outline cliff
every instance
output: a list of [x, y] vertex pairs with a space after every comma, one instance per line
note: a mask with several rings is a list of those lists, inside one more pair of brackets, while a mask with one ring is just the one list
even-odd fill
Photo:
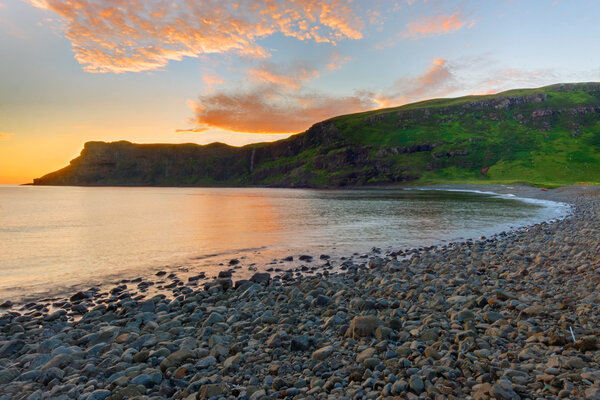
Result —
[[600, 83], [558, 84], [536, 89], [519, 89], [492, 95], [430, 100], [398, 107], [336, 117], [316, 124], [305, 132], [280, 141], [233, 147], [218, 143], [203, 146], [192, 144], [133, 144], [125, 141], [111, 143], [87, 142], [81, 154], [66, 167], [34, 180], [35, 185], [160, 185], [235, 186], [258, 185], [293, 187], [333, 187], [404, 182], [439, 182], [456, 181], [509, 182], [516, 181], [537, 184], [567, 184], [579, 182], [600, 182]]

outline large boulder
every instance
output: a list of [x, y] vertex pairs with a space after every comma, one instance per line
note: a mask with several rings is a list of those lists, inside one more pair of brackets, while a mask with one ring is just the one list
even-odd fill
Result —
[[181, 349], [172, 353], [160, 362], [160, 368], [163, 373], [169, 368], [173, 367], [177, 367], [187, 360], [193, 358], [196, 356], [195, 352], [191, 351], [187, 349]]
[[382, 321], [374, 315], [368, 315], [364, 316], [357, 316], [353, 318], [347, 331], [345, 336], [353, 338], [373, 336], [376, 330], [379, 326], [383, 325]]
[[0, 342], [0, 358], [7, 358], [13, 356], [21, 350], [25, 346], [25, 342], [19, 339], [15, 339], [10, 341]]
[[313, 352], [312, 357], [314, 359], [321, 361], [326, 360], [334, 352], [334, 348], [331, 346], [325, 346]]
[[510, 381], [502, 379], [500, 379], [491, 387], [490, 394], [495, 398], [501, 400], [520, 400], [521, 398], [514, 390]]
[[260, 273], [256, 272], [250, 279], [250, 281], [256, 283], [260, 284], [267, 283], [271, 280], [271, 277], [269, 273]]

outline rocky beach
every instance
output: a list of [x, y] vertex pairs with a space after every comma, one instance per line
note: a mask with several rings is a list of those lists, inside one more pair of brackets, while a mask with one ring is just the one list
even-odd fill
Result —
[[[212, 281], [200, 276], [183, 280], [170, 272], [76, 293], [66, 298], [20, 304], [3, 303], [0, 321], [0, 400], [27, 399], [79, 399], [83, 400], [244, 398], [249, 399], [293, 398], [298, 399], [464, 399], [535, 399], [539, 398], [600, 399], [600, 189], [588, 185], [546, 190], [520, 186], [518, 195], [571, 203], [573, 212], [563, 220], [545, 222], [488, 238], [388, 253], [373, 252], [364, 257], [349, 257], [338, 266], [317, 255], [310, 255], [312, 274], [258, 272], [248, 280], [235, 280], [236, 259]], [[502, 192], [502, 187], [472, 186], [467, 188]], [[163, 282], [164, 292], [151, 291], [157, 279]]]

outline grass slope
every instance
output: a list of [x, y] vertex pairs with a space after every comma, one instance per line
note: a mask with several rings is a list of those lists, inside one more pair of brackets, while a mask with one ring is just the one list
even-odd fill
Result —
[[[506, 183], [521, 182], [535, 185], [554, 186], [583, 182], [600, 183], [600, 84], [563, 84], [534, 89], [513, 90], [494, 95], [430, 100], [398, 107], [336, 117], [330, 120], [338, 128], [348, 144], [367, 147], [373, 160], [384, 158], [392, 162], [396, 168], [416, 177], [414, 183], [449, 182]], [[382, 156], [386, 149], [404, 149], [435, 145], [431, 151], [419, 151]], [[348, 171], [336, 171], [331, 173], [359, 172], [348, 166]], [[373, 177], [370, 183], [377, 183], [380, 177]]]

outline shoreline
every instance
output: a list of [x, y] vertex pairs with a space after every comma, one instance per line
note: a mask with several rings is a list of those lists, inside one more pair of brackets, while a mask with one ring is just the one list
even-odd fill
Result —
[[[252, 275], [252, 271], [267, 272], [280, 276], [291, 270], [296, 273], [302, 268], [301, 275], [344, 272], [335, 266], [347, 261], [394, 252], [442, 246], [449, 243], [456, 243], [481, 236], [495, 236], [502, 232], [510, 232], [527, 227], [536, 222], [523, 220], [510, 227], [499, 225], [492, 229], [473, 230], [469, 237], [449, 236], [420, 243], [414, 243], [407, 246], [387, 245], [380, 247], [375, 242], [372, 250], [364, 249], [360, 254], [349, 250], [323, 249], [328, 259], [319, 259], [319, 249], [269, 249], [265, 248], [237, 250], [221, 254], [213, 254], [192, 258], [193, 262], [203, 259], [211, 259], [211, 265], [218, 265], [222, 269], [230, 267], [239, 279], [247, 279]], [[81, 291], [96, 292], [109, 291], [112, 287], [125, 284], [138, 283], [146, 284], [141, 291], [147, 296], [162, 294], [170, 295], [170, 288], [162, 288], [172, 283], [159, 278], [163, 277], [154, 273], [165, 272], [173, 276], [173, 280], [178, 283], [182, 281], [193, 288], [216, 277], [219, 268], [209, 268], [217, 271], [201, 272], [205, 266], [181, 263], [150, 267], [144, 272], [130, 272], [125, 278], [118, 272], [100, 279], [95, 279], [91, 282], [70, 284], [70, 286], [55, 287], [42, 291], [37, 290], [34, 294], [0, 298], [0, 304], [8, 300], [14, 305], [11, 309], [31, 303], [46, 303], [44, 311], [57, 309], [50, 304], [66, 300], [74, 293]], [[548, 202], [552, 202], [561, 207], [570, 207], [565, 202], [560, 203], [537, 188], [525, 185], [502, 185], [441, 184], [430, 186], [382, 186], [374, 188], [366, 187], [352, 188], [346, 190], [421, 190], [425, 191], [436, 190], [480, 194], [528, 203], [532, 203], [548, 207]], [[281, 258], [275, 259], [259, 255], [263, 251], [280, 253]], [[310, 254], [311, 261], [304, 263], [297, 258], [304, 254]], [[231, 259], [241, 260], [241, 264], [227, 265]], [[570, 211], [564, 209], [560, 218], [566, 217]], [[6, 310], [0, 307], [0, 315]], [[552, 216], [544, 221], [556, 219]], [[187, 280], [200, 276], [200, 279]], [[294, 261], [286, 260], [292, 256]], [[373, 249], [380, 250], [373, 253]]]
[[161, 295], [142, 302], [137, 289], [115, 287], [103, 297], [83, 292], [72, 297], [68, 309], [83, 312], [80, 320], [68, 322], [66, 310], [0, 317], [0, 393], [8, 393], [6, 399], [60, 397], [99, 400], [141, 396], [148, 398], [208, 398], [212, 395], [233, 398], [306, 398], [467, 397], [477, 398], [566, 397], [592, 398], [600, 395], [599, 296], [595, 294], [600, 274], [598, 236], [600, 215], [598, 187], [571, 187], [549, 190], [518, 188], [536, 198], [573, 203], [571, 215], [558, 221], [541, 223], [489, 239], [429, 247], [421, 252], [411, 252], [406, 259], [372, 254], [365, 269], [350, 261], [344, 273], [276, 280], [258, 273], [253, 281], [237, 282], [234, 290], [230, 274], [224, 273], [205, 290], [174, 285], [173, 300]]

